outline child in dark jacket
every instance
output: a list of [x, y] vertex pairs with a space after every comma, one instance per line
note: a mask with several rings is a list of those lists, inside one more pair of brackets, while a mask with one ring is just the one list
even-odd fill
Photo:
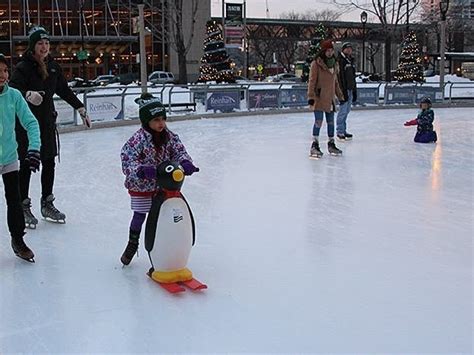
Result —
[[432, 143], [437, 141], [437, 136], [436, 132], [433, 127], [434, 116], [434, 112], [431, 108], [431, 99], [428, 97], [424, 97], [420, 102], [420, 106], [421, 110], [416, 118], [410, 121], [405, 122], [403, 126], [408, 126], [417, 125], [417, 132], [415, 136], [414, 141], [418, 143]]
[[126, 177], [125, 186], [128, 190], [131, 197], [131, 208], [134, 212], [130, 225], [128, 244], [121, 258], [121, 262], [125, 265], [129, 264], [137, 251], [140, 233], [146, 216], [151, 207], [153, 196], [159, 188], [156, 181], [156, 168], [162, 162], [168, 160], [178, 162], [183, 168], [185, 175], [191, 175], [199, 170], [193, 163], [184, 146], [177, 135], [169, 130], [166, 125], [166, 109], [158, 99], [149, 94], [143, 94], [136, 102], [140, 105], [139, 114], [142, 126], [124, 145], [121, 152], [122, 170]]
[[9, 74], [8, 63], [5, 57], [0, 52], [0, 172], [4, 185], [7, 208], [7, 223], [11, 237], [11, 245], [14, 252], [17, 256], [25, 260], [32, 262], [34, 261], [34, 254], [30, 248], [26, 245], [23, 238], [25, 234], [25, 221], [20, 197], [19, 172], [19, 167], [15, 129], [15, 117], [18, 117], [18, 121], [25, 130], [28, 137], [28, 144], [26, 158], [29, 162], [28, 166], [31, 171], [35, 172], [39, 170], [40, 160], [40, 134], [39, 125], [19, 91], [8, 86]]

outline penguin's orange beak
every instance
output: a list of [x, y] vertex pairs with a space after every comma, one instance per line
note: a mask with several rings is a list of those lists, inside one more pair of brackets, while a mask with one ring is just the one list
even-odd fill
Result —
[[178, 169], [172, 173], [173, 180], [176, 182], [180, 182], [184, 179], [184, 175], [182, 170]]

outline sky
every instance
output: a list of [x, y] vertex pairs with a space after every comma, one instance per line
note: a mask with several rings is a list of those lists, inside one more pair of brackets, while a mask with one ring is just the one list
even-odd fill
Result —
[[[297, 11], [305, 12], [311, 9], [316, 9], [320, 10], [327, 9], [334, 9], [336, 8], [332, 5], [333, 1], [327, 0], [290, 0], [292, 1], [284, 0], [247, 0], [247, 16], [249, 17], [266, 18], [266, 2], [268, 2], [269, 12], [269, 18], [279, 18], [281, 13], [291, 11]], [[222, 12], [222, 0], [211, 0], [212, 10], [212, 16], [221, 16]], [[359, 15], [359, 11], [354, 11], [350, 12], [347, 12], [342, 15], [340, 19], [346, 21], [358, 21]], [[243, 3], [243, 0], [228, 0], [227, 2]]]

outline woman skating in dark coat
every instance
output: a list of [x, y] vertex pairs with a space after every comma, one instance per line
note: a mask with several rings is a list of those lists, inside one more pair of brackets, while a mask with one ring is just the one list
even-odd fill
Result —
[[[56, 119], [57, 115], [53, 100], [54, 93], [56, 94], [78, 111], [85, 125], [90, 128], [90, 120], [82, 102], [76, 96], [68, 86], [59, 64], [50, 57], [49, 35], [43, 27], [34, 27], [30, 33], [28, 50], [23, 58], [17, 65], [12, 74], [10, 85], [20, 91], [27, 101], [32, 112], [38, 121], [40, 129], [41, 141], [41, 161], [42, 165], [41, 180], [42, 195], [41, 200], [41, 213], [44, 218], [56, 222], [65, 222], [66, 216], [55, 207], [53, 203], [54, 199], [53, 190], [55, 171], [55, 158], [58, 154]], [[29, 196], [29, 189], [31, 172], [27, 158], [28, 139], [25, 131], [17, 122], [16, 131], [20, 164], [20, 190], [26, 225], [30, 228], [35, 228], [38, 221], [31, 212], [31, 200]]]

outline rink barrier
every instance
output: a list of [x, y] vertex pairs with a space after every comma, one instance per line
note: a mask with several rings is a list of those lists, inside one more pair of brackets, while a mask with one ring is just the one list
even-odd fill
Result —
[[[241, 115], [245, 112], [255, 113], [256, 112], [282, 110], [307, 110], [307, 85], [303, 83], [267, 83], [258, 82], [238, 84], [208, 84], [176, 85], [168, 84], [147, 86], [147, 91], [160, 98], [169, 113], [170, 117], [195, 115], [202, 117], [221, 114], [236, 113]], [[410, 107], [418, 103], [422, 97], [429, 96], [434, 103], [442, 104], [455, 105], [461, 101], [467, 101], [474, 98], [474, 94], [463, 97], [454, 97], [456, 89], [474, 89], [474, 82], [447, 82], [442, 91], [436, 83], [430, 83], [414, 85], [403, 85], [379, 83], [358, 84], [358, 99], [354, 107], [371, 108], [389, 108], [395, 105], [406, 105]], [[132, 120], [138, 119], [138, 107], [133, 100], [141, 95], [141, 87], [136, 85], [111, 86], [73, 89], [84, 104], [93, 122], [112, 122]], [[59, 98], [55, 98], [55, 103], [58, 114], [58, 122], [60, 126], [82, 125], [77, 112]]]

